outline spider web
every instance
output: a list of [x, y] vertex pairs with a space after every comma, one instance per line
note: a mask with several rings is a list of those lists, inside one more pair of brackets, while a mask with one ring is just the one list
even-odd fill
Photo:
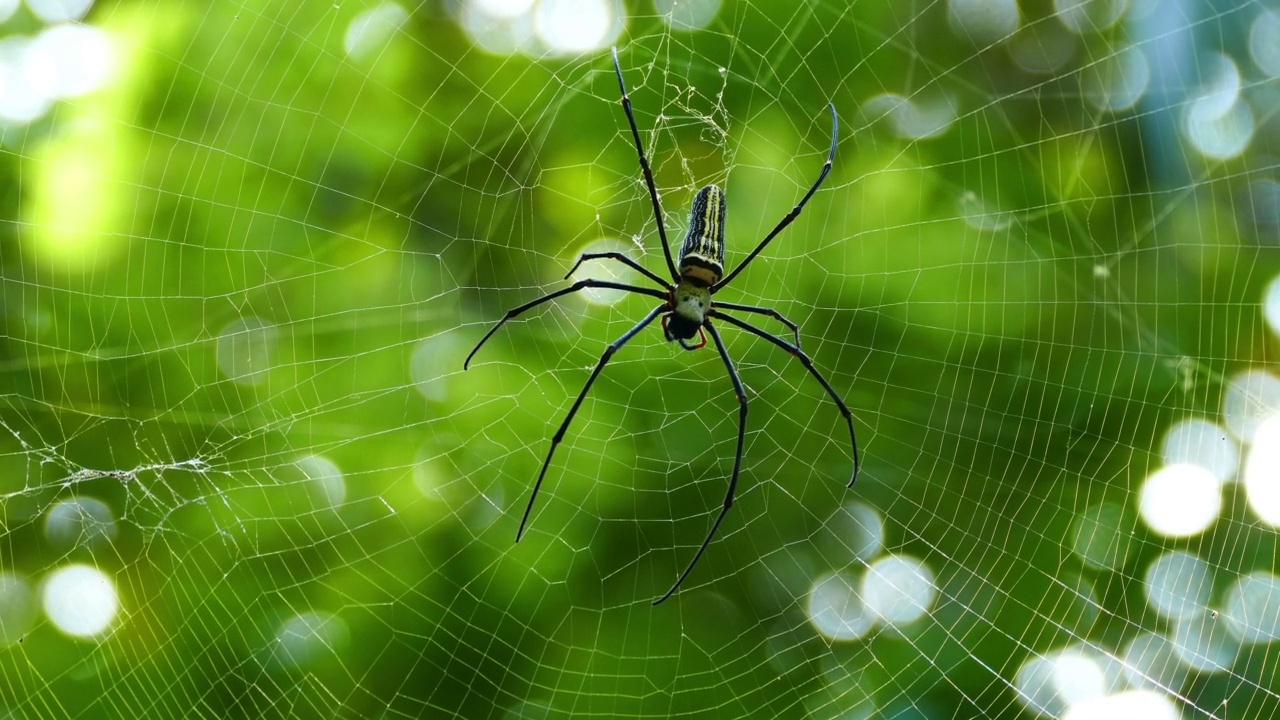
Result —
[[[41, 4], [0, 3], [0, 324], [0, 713], [18, 717], [314, 717], [1259, 718], [1279, 715], [1280, 374], [1272, 366], [1280, 320], [1279, 7], [1268, 2], [1109, 0], [900, 2], [451, 2]], [[465, 354], [506, 310], [556, 289], [580, 252], [620, 250], [662, 275], [664, 263], [607, 50], [616, 45], [676, 247], [695, 191], [712, 181], [727, 188], [728, 266], [733, 268], [814, 182], [831, 139], [826, 103], [837, 106], [843, 130], [832, 174], [801, 215], [718, 299], [775, 308], [800, 325], [803, 349], [853, 409], [864, 466], [851, 491], [849, 442], [836, 406], [795, 359], [761, 339], [720, 324], [750, 400], [740, 492], [717, 538], [678, 594], [651, 608], [692, 557], [722, 501], [736, 451], [737, 403], [719, 355], [664, 344], [655, 323], [618, 352], [593, 387], [552, 462], [523, 541], [512, 540], [550, 439], [605, 348], [653, 307], [652, 299], [599, 290], [567, 296], [506, 324], [463, 372]], [[615, 262], [592, 261], [576, 276], [647, 282]], [[785, 338], [780, 323], [748, 319]]]

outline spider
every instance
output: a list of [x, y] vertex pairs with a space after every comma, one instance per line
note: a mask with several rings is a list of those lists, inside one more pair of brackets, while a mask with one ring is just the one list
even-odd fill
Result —
[[[645, 154], [622, 73], [616, 48], [611, 52], [624, 107], [649, 194], [671, 283], [620, 252], [583, 253], [564, 279], [570, 278], [584, 261], [605, 259], [619, 261], [656, 283], [662, 290], [602, 280], [583, 279], [510, 310], [482, 338], [464, 361], [464, 371], [480, 348], [508, 321], [541, 304], [586, 288], [609, 288], [654, 297], [662, 302], [604, 351], [563, 422], [556, 431], [521, 520], [515, 541], [519, 543], [552, 458], [593, 383], [615, 353], [661, 314], [664, 337], [689, 351], [705, 347], [709, 333], [720, 355], [739, 401], [739, 424], [733, 469], [721, 510], [693, 558], [669, 590], [652, 604], [656, 606], [671, 597], [688, 577], [708, 547], [733, 504], [741, 468], [748, 403], [743, 383], [712, 319], [722, 320], [772, 343], [795, 356], [835, 402], [848, 425], [852, 449], [853, 473], [847, 487], [852, 488], [859, 472], [859, 457], [852, 415], [845, 402], [813, 364], [809, 356], [800, 349], [799, 327], [774, 309], [712, 300], [714, 295], [729, 284], [784, 229], [793, 222], [830, 172], [837, 144], [838, 122], [834, 104], [828, 104], [832, 119], [831, 147], [818, 178], [799, 202], [735, 269], [723, 277], [725, 248], [724, 229], [726, 207], [724, 190], [713, 183], [700, 189], [693, 202], [688, 231], [681, 247], [679, 267], [673, 262], [650, 164]], [[786, 325], [794, 336], [794, 343], [775, 336], [725, 312], [726, 310], [768, 316]], [[696, 334], [700, 341], [691, 343]]]

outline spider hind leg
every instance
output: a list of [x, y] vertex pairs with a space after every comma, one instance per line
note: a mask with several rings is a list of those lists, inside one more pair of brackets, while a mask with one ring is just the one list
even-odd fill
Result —
[[656, 606], [664, 602], [675, 594], [691, 573], [709, 546], [734, 503], [743, 458], [745, 429], [748, 410], [748, 401], [745, 388], [737, 371], [719, 334], [713, 325], [708, 321], [704, 324], [715, 343], [734, 388], [739, 404], [739, 423], [736, 450], [732, 473], [720, 511], [699, 548], [683, 572], [667, 592], [651, 603]]

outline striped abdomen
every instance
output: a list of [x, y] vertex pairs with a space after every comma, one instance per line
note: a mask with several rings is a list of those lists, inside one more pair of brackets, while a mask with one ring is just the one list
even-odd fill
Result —
[[696, 195], [692, 207], [688, 232], [681, 249], [679, 264], [679, 271], [683, 279], [714, 285], [723, 274], [725, 243], [724, 239], [725, 205], [724, 191], [718, 186], [713, 184], [702, 188]]

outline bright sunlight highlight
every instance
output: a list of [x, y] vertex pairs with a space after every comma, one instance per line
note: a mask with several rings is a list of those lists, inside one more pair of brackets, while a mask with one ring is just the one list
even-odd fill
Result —
[[43, 592], [43, 604], [45, 612], [51, 622], [61, 630], [70, 635], [84, 637], [96, 635], [107, 629], [115, 619], [118, 609], [118, 599], [115, 585], [105, 573], [91, 566], [80, 564], [72, 564], [56, 570], [45, 580]]
[[540, 0], [534, 12], [534, 28], [537, 35], [553, 52], [584, 52], [605, 46], [616, 34], [617, 20], [614, 16], [608, 3], [604, 0]]
[[1146, 479], [1140, 491], [1139, 514], [1153, 531], [1171, 537], [1184, 537], [1199, 534], [1209, 527], [1218, 516], [1221, 505], [1221, 484], [1209, 471], [1197, 465], [1175, 464], [1161, 468]]
[[621, 30], [620, 5], [614, 0], [462, 0], [457, 8], [460, 24], [478, 45], [490, 53], [501, 54], [520, 52], [535, 56], [548, 54], [574, 55], [604, 48], [615, 42]]
[[1244, 468], [1243, 479], [1250, 508], [1262, 521], [1273, 527], [1280, 527], [1280, 413], [1262, 422], [1259, 426]]

